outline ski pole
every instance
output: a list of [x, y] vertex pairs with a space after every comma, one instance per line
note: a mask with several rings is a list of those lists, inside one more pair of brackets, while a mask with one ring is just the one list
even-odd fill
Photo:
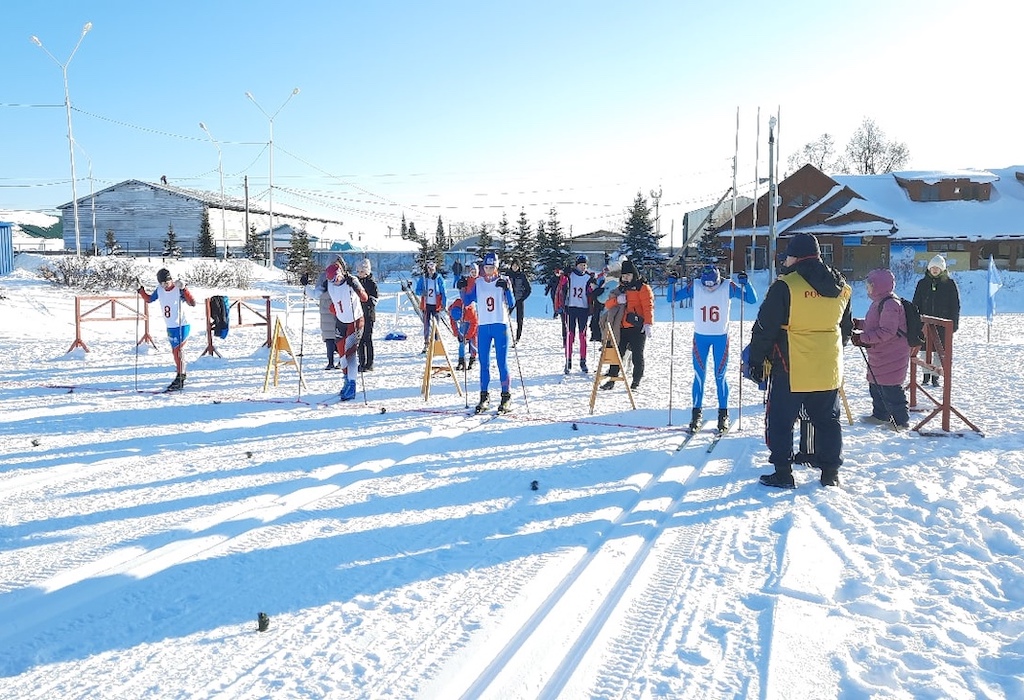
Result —
[[672, 426], [673, 403], [674, 365], [674, 344], [675, 322], [675, 290], [674, 285], [669, 284], [669, 296], [671, 307], [670, 351], [669, 394], [668, 426]]
[[865, 352], [863, 346], [858, 346], [863, 357], [873, 384], [879, 387], [879, 395], [889, 415], [889, 424], [893, 427], [894, 431], [899, 432], [891, 407], [886, 399], [885, 395], [881, 390], [881, 386], [876, 379]]
[[[739, 377], [737, 381], [738, 389], [737, 431], [742, 431], [743, 393], [743, 370], [742, 361], [738, 364]], [[746, 290], [745, 285], [741, 285], [740, 312], [740, 349], [744, 348], [744, 310]]]
[[[530, 410], [529, 408], [527, 394], [521, 366], [518, 355], [518, 351], [516, 345], [512, 344], [513, 351], [517, 366], [517, 368], [524, 396], [524, 404], [527, 411], [527, 415], [530, 415]], [[511, 330], [510, 325], [506, 325], [507, 335], [511, 336]]]
[[[135, 293], [135, 308], [136, 312], [135, 327], [135, 336], [136, 340], [135, 353], [134, 380], [134, 387], [136, 392], [138, 392], [138, 358], [139, 350], [138, 350], [140, 342], [138, 330], [139, 330], [139, 317], [140, 313], [139, 308], [139, 298], [138, 287]], [[140, 288], [142, 286], [140, 280], [138, 280]]]
[[302, 380], [302, 366], [304, 354], [305, 315], [307, 300], [307, 286], [309, 282], [309, 277], [308, 272], [302, 274], [300, 281], [303, 286], [302, 308], [300, 324], [300, 344], [298, 370], [299, 379], [298, 386], [297, 400], [301, 402]]

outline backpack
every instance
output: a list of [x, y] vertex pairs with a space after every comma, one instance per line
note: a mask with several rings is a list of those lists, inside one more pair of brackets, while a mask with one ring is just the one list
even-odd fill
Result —
[[227, 337], [229, 329], [229, 302], [227, 296], [219, 295], [215, 295], [210, 297], [209, 303], [212, 328], [214, 334], [218, 337], [222, 339]]
[[[925, 345], [925, 341], [923, 329], [923, 323], [920, 312], [915, 304], [909, 300], [897, 297], [903, 308], [906, 324], [906, 332], [905, 337], [910, 347], [921, 347]], [[886, 297], [882, 302], [879, 309], [880, 314], [885, 302], [892, 297]]]

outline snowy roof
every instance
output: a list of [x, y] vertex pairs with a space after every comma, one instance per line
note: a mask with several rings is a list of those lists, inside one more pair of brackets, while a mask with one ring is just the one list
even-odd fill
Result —
[[991, 182], [992, 190], [990, 201], [967, 200], [931, 202], [914, 202], [895, 178], [922, 179], [913, 173], [894, 173], [879, 175], [838, 175], [832, 177], [836, 182], [847, 185], [866, 199], [861, 208], [894, 221], [898, 230], [893, 236], [892, 240], [947, 239], [961, 238], [971, 240], [1011, 237], [1024, 237], [1024, 182], [1017, 178], [1017, 173], [1024, 173], [1024, 165], [984, 171], [965, 171], [931, 172], [927, 175], [936, 181], [963, 177], [968, 172], [973, 173], [973, 182]]

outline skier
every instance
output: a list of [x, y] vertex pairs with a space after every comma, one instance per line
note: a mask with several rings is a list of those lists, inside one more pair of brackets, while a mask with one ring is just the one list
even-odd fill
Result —
[[167, 393], [182, 390], [186, 380], [186, 364], [184, 354], [184, 346], [190, 332], [190, 326], [183, 303], [195, 308], [196, 302], [184, 283], [174, 281], [169, 270], [163, 267], [157, 273], [158, 287], [149, 294], [139, 280], [138, 294], [148, 303], [159, 301], [161, 309], [161, 314], [164, 318], [176, 368], [176, 377], [166, 389]]
[[327, 289], [332, 301], [335, 314], [339, 322], [339, 338], [337, 342], [338, 353], [345, 359], [342, 366], [346, 381], [339, 393], [341, 401], [352, 400], [356, 395], [357, 348], [364, 323], [362, 302], [367, 301], [368, 295], [357, 279], [349, 273], [343, 260], [339, 260], [334, 279], [327, 283]]
[[532, 287], [529, 279], [523, 270], [518, 260], [513, 260], [510, 265], [510, 271], [508, 276], [512, 285], [512, 290], [515, 301], [516, 329], [514, 341], [517, 345], [521, 337], [525, 315], [524, 305], [525, 301], [532, 292]]
[[[924, 276], [916, 285], [913, 301], [922, 315], [932, 316], [951, 320], [953, 324], [952, 328], [955, 333], [958, 329], [960, 310], [960, 300], [958, 287], [955, 281], [949, 277], [945, 259], [940, 255], [935, 255], [929, 262]], [[939, 386], [939, 375], [926, 372], [923, 375], [922, 384], [930, 383], [935, 387]], [[939, 351], [940, 358], [944, 356], [946, 341], [945, 328], [938, 328], [939, 339], [943, 347]]]
[[510, 311], [514, 304], [509, 278], [499, 275], [498, 268], [499, 261], [496, 253], [490, 252], [485, 255], [483, 263], [483, 275], [478, 278], [472, 290], [468, 295], [470, 302], [476, 304], [478, 320], [478, 341], [480, 361], [480, 400], [475, 409], [476, 414], [489, 409], [490, 347], [494, 345], [501, 388], [501, 399], [498, 409], [499, 413], [510, 411], [510, 378], [507, 362]]
[[417, 279], [415, 293], [419, 300], [420, 308], [423, 313], [423, 326], [424, 346], [421, 354], [426, 354], [430, 336], [431, 322], [439, 317], [440, 312], [447, 307], [446, 292], [444, 279], [437, 271], [437, 263], [433, 260], [426, 260], [424, 267], [424, 273]]
[[475, 262], [470, 262], [463, 268], [464, 276], [458, 279], [455, 285], [462, 300], [464, 306], [467, 304], [466, 297], [475, 284], [479, 274], [479, 265]]
[[[448, 310], [451, 327], [459, 343], [457, 370], [472, 369], [477, 358], [478, 320], [474, 304], [464, 305], [462, 297], [453, 301]], [[466, 362], [466, 349], [468, 345], [469, 355], [468, 366]]]
[[[622, 262], [620, 272], [620, 284], [610, 292], [609, 297], [605, 304], [606, 309], [613, 309], [618, 306], [623, 306], [623, 311], [620, 330], [620, 341], [619, 350], [624, 355], [627, 350], [632, 352], [633, 360], [632, 390], [638, 390], [645, 370], [644, 347], [647, 339], [652, 335], [654, 303], [653, 290], [638, 273], [633, 263], [627, 259]], [[617, 365], [610, 365], [608, 376], [617, 377], [621, 368]], [[601, 390], [612, 389], [616, 381], [610, 380], [600, 385]]]
[[670, 303], [693, 299], [694, 331], [692, 353], [694, 376], [692, 387], [693, 408], [689, 428], [692, 433], [699, 429], [702, 419], [702, 407], [708, 362], [714, 354], [714, 375], [718, 399], [718, 412], [717, 431], [722, 432], [727, 431], [729, 418], [728, 405], [729, 386], [726, 373], [729, 355], [729, 337], [728, 332], [732, 299], [738, 299], [749, 304], [757, 304], [756, 292], [748, 283], [747, 274], [740, 272], [737, 278], [738, 282], [730, 280], [726, 283], [717, 267], [708, 264], [703, 271], [698, 285], [693, 283], [678, 285], [675, 277], [668, 278], [667, 299]]
[[361, 303], [363, 312], [364, 324], [358, 346], [358, 371], [372, 371], [375, 355], [372, 336], [375, 320], [375, 309], [379, 296], [378, 286], [372, 275], [371, 261], [366, 257], [358, 263], [356, 273], [358, 279], [368, 298]]
[[609, 272], [609, 268], [606, 264], [602, 271], [595, 276], [595, 285], [590, 297], [590, 342], [602, 342], [601, 314], [604, 308], [604, 302], [600, 298], [606, 290], [605, 286]]
[[579, 365], [582, 372], [587, 374], [587, 342], [588, 320], [590, 312], [590, 300], [596, 285], [594, 274], [587, 269], [587, 257], [581, 254], [575, 258], [574, 267], [563, 275], [557, 288], [555, 299], [556, 311], [564, 315], [566, 331], [563, 344], [565, 355], [565, 375], [571, 372], [574, 340], [578, 337], [580, 347], [579, 354]]

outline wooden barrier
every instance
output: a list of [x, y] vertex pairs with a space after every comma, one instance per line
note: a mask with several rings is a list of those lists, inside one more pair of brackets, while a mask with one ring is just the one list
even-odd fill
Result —
[[[144, 303], [139, 296], [75, 296], [75, 320], [76, 338], [68, 350], [68, 354], [78, 347], [89, 353], [88, 348], [82, 339], [82, 324], [88, 322], [104, 322], [127, 321], [144, 319], [144, 333], [142, 337], [137, 339], [137, 346], [147, 342], [155, 348], [156, 346], [150, 334], [149, 326], [148, 303]], [[82, 311], [82, 301], [99, 303]], [[125, 302], [134, 299], [136, 303], [134, 308]], [[138, 305], [141, 301], [143, 311], [138, 311]], [[119, 310], [126, 315], [118, 315]]]
[[[230, 320], [229, 325], [230, 329], [249, 327], [266, 327], [266, 339], [262, 347], [272, 347], [271, 301], [268, 295], [259, 296], [239, 297], [229, 298], [228, 317], [232, 318], [232, 310], [237, 310], [237, 320]], [[206, 314], [206, 325], [207, 345], [200, 357], [208, 355], [222, 357], [214, 346], [213, 324], [211, 319], [210, 302], [209, 298], [205, 302]]]
[[[951, 429], [950, 418], [953, 413], [972, 430], [980, 434], [982, 432], [951, 404], [952, 387], [953, 325], [952, 320], [922, 315], [926, 345], [916, 355], [911, 357], [909, 395], [909, 409], [914, 410], [917, 406], [917, 395], [919, 391], [935, 405], [934, 409], [912, 429], [923, 434], [943, 435], [943, 433], [925, 433], [920, 429], [938, 415], [941, 415], [942, 430], [949, 434]], [[940, 398], [933, 396], [927, 388], [917, 384], [917, 369], [918, 365], [930, 375], [939, 375], [943, 378]]]

